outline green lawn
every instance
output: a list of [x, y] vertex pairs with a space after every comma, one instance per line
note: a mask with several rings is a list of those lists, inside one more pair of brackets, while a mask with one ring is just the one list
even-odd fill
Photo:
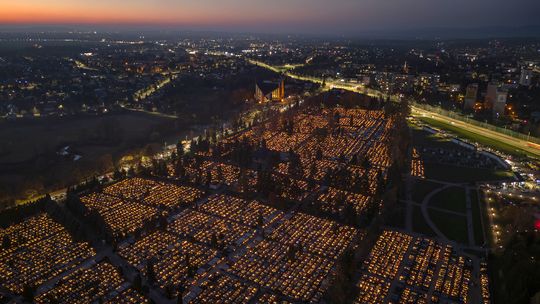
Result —
[[[496, 181], [512, 179], [513, 175], [510, 171], [485, 169], [467, 168], [435, 163], [425, 163], [425, 170], [426, 178], [431, 179], [449, 182], [459, 182]], [[415, 146], [420, 146], [445, 149], [464, 149], [447, 139], [424, 131], [413, 126], [413, 142]]]
[[467, 228], [467, 222], [465, 216], [461, 216], [450, 214], [446, 212], [438, 211], [430, 209], [429, 214], [432, 220], [441, 232], [448, 238], [457, 242], [466, 244], [468, 243]]
[[480, 246], [484, 244], [484, 238], [482, 224], [482, 214], [479, 205], [477, 191], [473, 190], [468, 193], [470, 193], [472, 208], [473, 225], [474, 231], [474, 236], [476, 245]]
[[405, 228], [405, 215], [406, 209], [404, 205], [400, 203], [400, 205], [394, 208], [391, 212], [390, 219], [389, 217], [388, 225], [399, 228]]
[[442, 185], [438, 183], [434, 182], [421, 180], [416, 180], [413, 186], [412, 200], [418, 203], [422, 203], [423, 200], [425, 196], [426, 196], [433, 191], [441, 187], [442, 187]]
[[444, 209], [465, 214], [466, 212], [466, 194], [464, 189], [460, 187], [452, 187], [444, 190], [438, 193], [430, 199], [430, 206], [436, 207]]
[[414, 206], [413, 213], [413, 230], [417, 233], [419, 233], [428, 236], [436, 236], [436, 235], [426, 222], [422, 213], [421, 208], [420, 206]]
[[470, 168], [454, 166], [442, 164], [426, 163], [425, 166], [425, 172], [426, 178], [449, 182], [467, 182], [490, 181], [500, 181], [512, 179], [513, 175], [511, 171]]
[[449, 140], [449, 139], [441, 137], [440, 135], [430, 133], [421, 129], [414, 128], [412, 132], [413, 132], [413, 139], [414, 145], [419, 146], [423, 146], [432, 148], [451, 149], [455, 149], [459, 148], [464, 149]]
[[536, 156], [506, 143], [489, 138], [463, 129], [447, 123], [436, 120], [432, 118], [426, 117], [416, 117], [420, 120], [434, 127], [442, 129], [450, 132], [462, 138], [465, 138], [481, 144], [487, 146], [491, 147], [505, 153], [510, 154], [516, 156], [521, 156], [526, 155], [536, 157]]

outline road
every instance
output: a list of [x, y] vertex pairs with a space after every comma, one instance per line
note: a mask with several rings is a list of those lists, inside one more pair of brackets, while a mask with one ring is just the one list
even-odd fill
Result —
[[[287, 76], [293, 79], [311, 82], [319, 84], [325, 83], [326, 89], [342, 89], [364, 94], [368, 95], [372, 97], [376, 97], [385, 96], [386, 94], [376, 90], [371, 89], [366, 87], [361, 84], [355, 83], [351, 83], [343, 81], [337, 80], [327, 79], [323, 80], [322, 78], [305, 76], [295, 74], [290, 72], [288, 69], [296, 67], [292, 65], [278, 67], [274, 67], [263, 62], [249, 59], [248, 62], [255, 65], [265, 68], [277, 73], [283, 73]], [[394, 95], [392, 98], [396, 98]]]
[[[527, 152], [540, 158], [540, 145], [524, 140], [519, 139], [494, 131], [480, 127], [439, 114], [412, 106], [411, 108], [413, 116], [426, 116], [441, 122], [450, 124], [455, 127], [501, 142]], [[373, 97], [387, 96], [387, 94], [380, 91], [368, 88], [360, 84], [350, 83], [337, 80], [328, 80], [324, 81], [327, 88], [333, 88], [342, 89], [364, 94]], [[287, 70], [283, 73], [289, 77], [300, 80], [313, 82], [319, 84], [323, 83], [322, 79], [314, 77], [308, 77], [294, 74]], [[283, 67], [274, 67], [259, 61], [252, 60], [248, 60], [251, 63], [278, 73], [283, 72]], [[399, 100], [398, 96], [392, 95], [390, 100]]]
[[501, 142], [527, 152], [536, 156], [540, 156], [540, 145], [524, 140], [519, 139], [494, 131], [480, 127], [448, 117], [439, 114], [415, 107], [411, 107], [413, 116], [423, 116], [445, 123], [450, 124], [455, 127], [457, 127], [484, 137]]

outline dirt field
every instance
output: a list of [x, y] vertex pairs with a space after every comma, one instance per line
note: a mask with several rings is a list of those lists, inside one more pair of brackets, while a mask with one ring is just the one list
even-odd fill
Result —
[[[176, 120], [143, 113], [133, 113], [132, 112], [98, 117], [87, 117], [25, 121], [0, 122], [0, 181], [0, 201], [11, 199], [17, 194], [29, 194], [55, 188], [84, 177], [106, 171], [126, 153], [144, 150], [148, 144], [155, 146], [163, 145], [164, 139], [182, 135], [182, 131], [174, 125]], [[70, 146], [70, 154], [63, 156], [59, 154], [64, 146]], [[82, 156], [78, 161], [73, 161], [75, 154]]]

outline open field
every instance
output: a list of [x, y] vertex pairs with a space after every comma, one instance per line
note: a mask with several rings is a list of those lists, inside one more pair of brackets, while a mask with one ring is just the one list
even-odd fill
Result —
[[424, 218], [420, 206], [414, 206], [413, 213], [413, 228], [414, 232], [422, 234], [428, 236], [436, 236], [435, 232], [432, 230]]
[[448, 139], [436, 134], [432, 134], [419, 128], [418, 126], [411, 124], [410, 126], [412, 130], [415, 145], [425, 146], [433, 148], [449, 149], [453, 149], [460, 148], [456, 144], [452, 142]]
[[135, 141], [147, 141], [153, 131], [158, 132], [159, 125], [171, 121], [170, 119], [141, 113], [126, 113], [107, 116], [94, 116], [60, 119], [47, 119], [35, 121], [0, 122], [0, 140], [5, 144], [0, 155], [0, 164], [7, 164], [28, 161], [44, 153], [55, 152], [63, 145], [74, 145], [76, 149], [81, 149], [84, 154], [91, 154], [93, 149], [86, 150], [90, 147], [108, 147], [109, 152], [114, 152], [115, 148], [126, 146]]
[[[413, 131], [414, 152], [419, 158], [425, 157], [423, 165], [426, 180], [416, 179], [412, 188], [412, 198], [417, 204], [422, 203], [429, 194], [446, 185], [447, 188], [437, 193], [430, 198], [427, 204], [429, 218], [434, 226], [430, 227], [428, 219], [424, 218], [419, 206], [414, 206], [412, 215], [413, 231], [428, 235], [434, 235], [433, 229], [437, 230], [448, 239], [465, 244], [469, 244], [469, 236], [474, 238], [475, 245], [481, 246], [484, 242], [481, 213], [481, 209], [477, 202], [476, 189], [472, 188], [467, 192], [465, 184], [486, 181], [507, 180], [513, 177], [512, 172], [491, 168], [493, 164], [484, 158], [479, 157], [474, 151], [461, 147], [452, 142], [447, 138], [421, 131], [415, 124], [410, 124]], [[472, 218], [472, 226], [468, 227], [467, 218], [470, 214]], [[471, 209], [467, 209], [468, 194], [471, 202]], [[448, 185], [448, 183], [457, 183], [454, 185]], [[453, 164], [459, 162], [459, 166]]]
[[499, 170], [491, 170], [485, 169], [469, 168], [447, 165], [440, 164], [426, 163], [425, 166], [426, 178], [449, 182], [469, 182], [492, 181], [503, 181], [512, 179], [513, 173], [509, 171]]
[[480, 246], [484, 244], [485, 240], [484, 241], [484, 236], [482, 224], [482, 212], [479, 205], [478, 196], [476, 191], [470, 191], [471, 202], [473, 222], [474, 236], [476, 245]]
[[[478, 161], [473, 151], [462, 147], [450, 141], [449, 139], [423, 131], [413, 124], [411, 124], [414, 145], [419, 152], [427, 156], [424, 163], [425, 175], [427, 179], [439, 180], [443, 182], [452, 182], [457, 183], [508, 180], [513, 178], [512, 172], [499, 169], [491, 169], [490, 165], [485, 164], [481, 167], [477, 168], [473, 167], [478, 165]], [[458, 165], [455, 161], [460, 161], [464, 159], [469, 160]], [[439, 151], [449, 151], [443, 154]], [[428, 149], [425, 153], [421, 149]], [[461, 156], [456, 156], [459, 152]], [[444, 161], [439, 160], [444, 158]]]
[[433, 197], [432, 197], [430, 206], [461, 213], [466, 213], [466, 195], [464, 189], [459, 187], [451, 187], [440, 192]]
[[468, 243], [467, 230], [467, 224], [465, 216], [461, 216], [455, 215], [440, 211], [434, 210], [430, 210], [429, 214], [431, 218], [437, 227], [446, 237], [450, 239], [464, 244]]
[[[174, 134], [180, 135], [181, 131], [175, 131], [173, 119], [142, 113], [123, 113], [108, 116], [61, 119], [42, 121], [30, 121], [4, 122], [0, 123], [0, 140], [3, 144], [0, 154], [0, 197], [7, 199], [23, 196], [30, 197], [54, 189], [59, 189], [88, 177], [111, 170], [115, 163], [127, 153], [158, 149], [162, 145], [166, 138]], [[70, 146], [70, 154], [62, 156], [58, 154], [66, 146]], [[75, 155], [81, 156], [79, 160], [74, 160]]]
[[415, 202], [418, 203], [422, 203], [423, 200], [425, 196], [426, 196], [433, 191], [443, 186], [444, 185], [434, 182], [431, 181], [417, 180], [414, 185], [412, 197]]

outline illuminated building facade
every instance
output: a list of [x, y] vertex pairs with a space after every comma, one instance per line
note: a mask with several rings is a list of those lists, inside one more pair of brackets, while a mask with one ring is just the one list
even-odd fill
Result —
[[532, 84], [532, 80], [533, 72], [531, 69], [523, 68], [521, 71], [520, 81], [520, 85], [523, 86], [529, 86]]
[[269, 82], [257, 83], [255, 87], [255, 100], [259, 103], [264, 103], [272, 101], [283, 101], [285, 98], [285, 89], [284, 78], [277, 84]]
[[496, 97], [493, 106], [493, 113], [494, 117], [499, 117], [504, 115], [505, 113], [506, 106], [508, 93], [506, 91], [502, 90], [498, 90], [496, 94]]
[[478, 84], [474, 83], [475, 84], [470, 84], [467, 86], [466, 93], [464, 101], [464, 108], [467, 109], [474, 109], [477, 100], [478, 90]]

